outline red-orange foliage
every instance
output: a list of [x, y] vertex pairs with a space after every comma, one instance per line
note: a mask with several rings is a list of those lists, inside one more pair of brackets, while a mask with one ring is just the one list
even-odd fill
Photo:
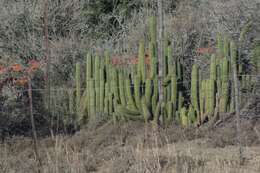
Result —
[[28, 63], [29, 67], [28, 68], [24, 68], [22, 65], [18, 64], [17, 63], [12, 65], [8, 67], [6, 67], [0, 66], [0, 74], [4, 74], [10, 72], [8, 73], [15, 72], [19, 72], [24, 73], [24, 76], [16, 78], [12, 77], [8, 77], [1, 80], [0, 83], [0, 92], [4, 85], [11, 84], [12, 86], [16, 85], [17, 86], [24, 86], [28, 83], [28, 79], [27, 75], [28, 75], [40, 69], [41, 65], [40, 62], [36, 61], [37, 60], [33, 60]]
[[28, 77], [20, 77], [22, 78], [14, 79], [13, 83], [16, 85], [23, 86], [27, 84], [28, 82]]
[[0, 74], [3, 74], [7, 72], [7, 69], [5, 67], [1, 66], [0, 67]]
[[14, 72], [22, 72], [23, 71], [23, 67], [19, 64], [16, 64], [12, 65], [9, 69]]
[[39, 70], [40, 66], [40, 63], [38, 61], [34, 60], [30, 61], [28, 64], [30, 65], [28, 69], [27, 70], [28, 73], [31, 73], [36, 71]]

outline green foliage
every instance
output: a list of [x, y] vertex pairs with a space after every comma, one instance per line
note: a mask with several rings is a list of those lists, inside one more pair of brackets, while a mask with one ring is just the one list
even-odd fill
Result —
[[[93, 38], [108, 37], [112, 35], [117, 31], [119, 31], [124, 23], [125, 22], [130, 18], [133, 11], [138, 10], [141, 6], [142, 5], [141, 1], [137, 0], [131, 1], [133, 0], [119, 0], [115, 1], [99, 0], [88, 0], [90, 1], [85, 1], [82, 11], [82, 15], [84, 23], [88, 26], [88, 29], [83, 33], [86, 35]], [[125, 20], [119, 21], [117, 17], [117, 16], [121, 16], [119, 17]], [[104, 19], [104, 16], [110, 16], [108, 17]]]

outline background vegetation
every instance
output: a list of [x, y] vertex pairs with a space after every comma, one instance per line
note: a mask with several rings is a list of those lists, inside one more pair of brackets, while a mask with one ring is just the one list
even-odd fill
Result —
[[[140, 38], [149, 38], [147, 32], [149, 15], [155, 14], [156, 5], [155, 1], [146, 1], [136, 0], [132, 1], [124, 0], [116, 0], [112, 1], [102, 0], [89, 1], [79, 0], [54, 0], [48, 2], [48, 29], [50, 44], [51, 70], [51, 75], [52, 87], [61, 89], [67, 86], [74, 87], [75, 62], [85, 62], [86, 52], [94, 51], [99, 52], [104, 49], [109, 50], [110, 54], [114, 54], [122, 56], [136, 54]], [[209, 59], [197, 56], [196, 52], [197, 48], [211, 46], [216, 44], [217, 33], [227, 33], [234, 39], [238, 39], [243, 27], [250, 22], [250, 31], [245, 37], [242, 47], [243, 61], [247, 64], [246, 68], [253, 69], [254, 64], [247, 63], [252, 56], [249, 50], [256, 44], [259, 39], [259, 35], [260, 13], [258, 0], [242, 1], [244, 0], [229, 0], [224, 2], [220, 0], [211, 1], [205, 0], [170, 1], [165, 1], [165, 30], [173, 45], [175, 56], [184, 60], [185, 67], [184, 76], [185, 80], [190, 80], [191, 69], [191, 65], [194, 61], [206, 69], [209, 65]], [[25, 64], [33, 59], [44, 61], [45, 57], [44, 52], [45, 52], [43, 32], [43, 15], [44, 5], [43, 1], [27, 0], [29, 1], [3, 0], [0, 3], [0, 61], [1, 65], [9, 65], [15, 63]], [[1, 97], [1, 117], [5, 118], [8, 113], [8, 118], [14, 121], [18, 121], [23, 128], [26, 123], [20, 123], [26, 120], [28, 110], [21, 106], [17, 106], [28, 102], [26, 92], [22, 97], [18, 98], [7, 88], [3, 88], [4, 96]], [[38, 98], [34, 100], [36, 116], [40, 116], [38, 122], [45, 121], [49, 122], [50, 112], [45, 111], [42, 97], [43, 91], [34, 91], [33, 95]], [[43, 78], [44, 68], [40, 75], [36, 75], [38, 79], [33, 80], [33, 88], [38, 89], [44, 89]], [[6, 123], [0, 126], [5, 129], [10, 129], [11, 126]]]

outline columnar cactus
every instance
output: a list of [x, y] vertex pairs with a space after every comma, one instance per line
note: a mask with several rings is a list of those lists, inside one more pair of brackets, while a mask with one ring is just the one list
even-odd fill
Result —
[[126, 94], [127, 102], [127, 106], [129, 109], [133, 109], [136, 110], [136, 105], [134, 101], [133, 95], [132, 94], [132, 90], [131, 92], [132, 88], [131, 81], [129, 78], [126, 78], [125, 81]]
[[126, 102], [125, 91], [125, 81], [122, 71], [119, 71], [118, 75], [119, 77], [119, 89], [120, 97], [120, 101], [123, 106], [126, 106]]
[[145, 83], [145, 98], [147, 103], [151, 103], [150, 102], [152, 95], [152, 80], [151, 79], [147, 79]]
[[150, 78], [154, 78], [157, 74], [157, 60], [156, 55], [157, 57], [156, 52], [156, 45], [154, 43], [150, 42], [149, 45], [149, 54], [151, 59], [150, 68]]
[[157, 39], [156, 41], [157, 29], [156, 31], [157, 25], [156, 20], [156, 16], [152, 16], [151, 18], [150, 16], [149, 23], [149, 27], [150, 41], [151, 43], [156, 44], [156, 43]]
[[105, 81], [104, 70], [103, 68], [105, 67], [101, 67], [100, 70], [100, 93], [99, 91], [100, 95], [100, 112], [103, 112], [104, 111], [105, 97]]
[[205, 117], [204, 116], [206, 109], [205, 104], [206, 106], [206, 98], [207, 90], [206, 86], [207, 88], [206, 80], [202, 80], [200, 88], [200, 109], [201, 117], [201, 121], [204, 121]]
[[194, 64], [192, 68], [192, 72], [191, 85], [191, 103], [197, 113], [198, 116], [200, 114], [199, 105], [199, 70], [196, 64]]
[[229, 39], [226, 35], [224, 38], [223, 47], [223, 53], [224, 57], [229, 57], [230, 43]]
[[221, 72], [222, 76], [221, 87], [220, 104], [220, 112], [227, 112], [229, 96], [229, 63], [226, 57], [223, 59], [222, 66], [222, 74]]
[[189, 121], [187, 113], [187, 109], [184, 107], [182, 108], [181, 108], [180, 112], [180, 116], [181, 124], [186, 127], [187, 126], [189, 125]]
[[142, 77], [141, 78], [141, 82], [142, 81], [144, 82], [146, 78], [146, 74], [145, 61], [145, 52], [144, 41], [142, 41], [144, 40], [140, 41], [139, 49], [139, 53], [138, 60], [139, 61], [138, 66], [138, 76]]
[[176, 68], [176, 64], [177, 63], [173, 62], [171, 74], [171, 101], [172, 101], [175, 108], [177, 107], [177, 98], [178, 90], [177, 75]]
[[134, 96], [136, 105], [140, 110], [141, 100], [141, 90], [140, 92], [141, 88], [141, 79], [139, 75], [135, 75], [137, 76], [134, 76]]
[[194, 109], [192, 105], [190, 105], [189, 108], [188, 114], [188, 118], [189, 124], [192, 124], [197, 122], [197, 115], [198, 115]]

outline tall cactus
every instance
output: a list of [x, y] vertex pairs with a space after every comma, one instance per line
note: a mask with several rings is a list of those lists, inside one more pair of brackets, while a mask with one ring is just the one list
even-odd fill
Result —
[[222, 66], [222, 74], [221, 72], [222, 76], [221, 87], [220, 104], [220, 112], [227, 112], [229, 96], [229, 63], [227, 58], [226, 57], [223, 59]]
[[206, 103], [206, 93], [207, 95], [206, 89], [207, 91], [206, 84], [206, 80], [202, 80], [201, 82], [200, 91], [200, 109], [201, 117], [201, 121], [204, 121], [205, 117], [204, 116], [206, 109], [205, 105]]
[[211, 59], [210, 72], [209, 86], [208, 87], [209, 93], [209, 97], [208, 104], [209, 102], [208, 109], [208, 113], [213, 115], [215, 107], [216, 95], [216, 86], [217, 72], [216, 63], [216, 59], [215, 55], [212, 55]]
[[100, 70], [100, 112], [104, 112], [105, 96], [105, 81], [104, 70], [103, 68], [105, 67], [101, 67]]
[[151, 79], [147, 79], [145, 83], [145, 98], [147, 103], [151, 103], [150, 102], [152, 95], [152, 80]]
[[149, 45], [149, 54], [151, 59], [150, 70], [150, 78], [154, 78], [157, 74], [157, 60], [156, 55], [157, 57], [156, 49], [156, 45], [154, 43], [150, 42]]
[[122, 71], [119, 71], [118, 75], [119, 77], [119, 86], [120, 100], [122, 105], [125, 106], [126, 106], [126, 101], [125, 90], [124, 77]]
[[199, 105], [199, 70], [196, 64], [194, 64], [192, 68], [192, 72], [191, 85], [191, 103], [197, 113], [198, 116], [200, 114]]
[[156, 43], [157, 39], [156, 40], [157, 30], [156, 32], [157, 25], [156, 20], [156, 16], [151, 16], [149, 20], [149, 28], [150, 42], [154, 44]]
[[97, 55], [95, 58], [95, 67], [94, 71], [95, 71], [94, 75], [95, 83], [95, 88], [96, 100], [95, 98], [96, 104], [96, 112], [98, 113], [100, 110], [100, 57]]
[[181, 124], [185, 127], [189, 125], [189, 121], [187, 113], [187, 109], [184, 107], [182, 108], [181, 108], [180, 112], [180, 116]]
[[176, 68], [176, 64], [177, 63], [173, 62], [171, 74], [171, 101], [173, 102], [175, 109], [177, 106], [177, 98], [178, 90], [177, 75]]
[[140, 110], [141, 100], [141, 90], [140, 92], [141, 88], [141, 79], [139, 75], [135, 75], [137, 76], [134, 76], [134, 96], [136, 105]]
[[144, 41], [142, 41], [144, 40], [140, 41], [139, 48], [138, 64], [138, 74], [141, 78], [141, 82], [142, 81], [144, 82], [146, 78], [146, 74], [145, 61], [145, 52]]

